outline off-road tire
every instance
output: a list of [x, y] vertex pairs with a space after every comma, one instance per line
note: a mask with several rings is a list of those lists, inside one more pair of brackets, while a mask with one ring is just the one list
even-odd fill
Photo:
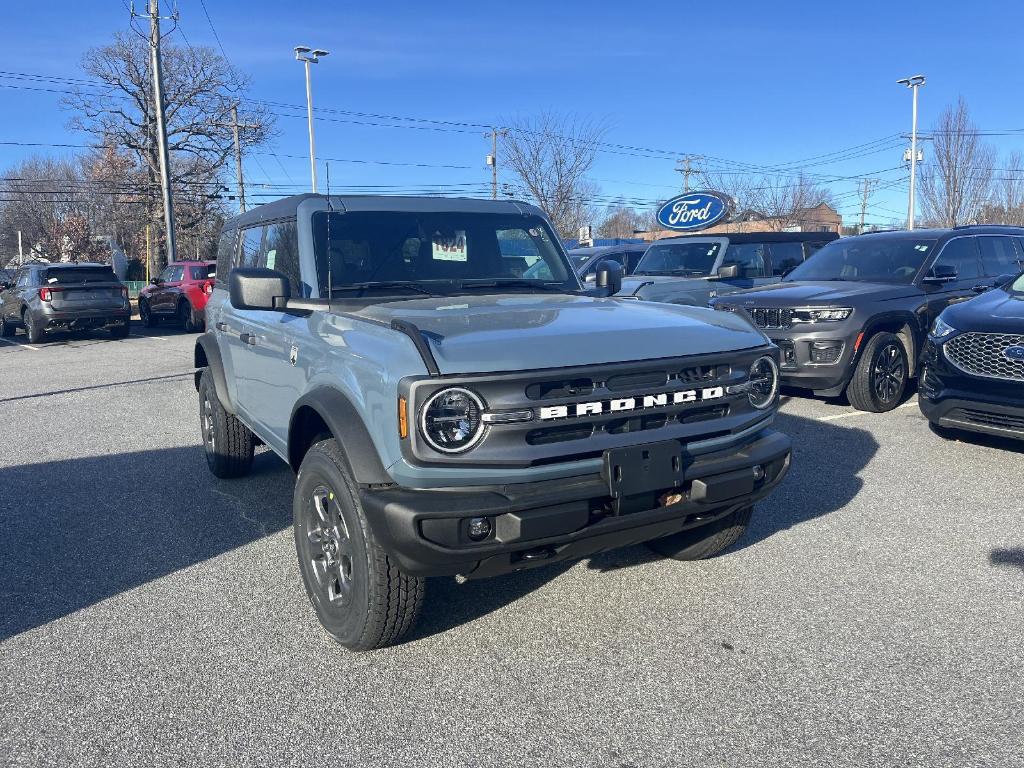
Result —
[[140, 318], [144, 326], [148, 328], [154, 328], [158, 323], [158, 319], [152, 312], [148, 301], [144, 299], [140, 299], [138, 305]]
[[353, 651], [365, 651], [395, 644], [413, 627], [421, 611], [424, 593], [424, 579], [406, 575], [376, 542], [360, 503], [355, 483], [342, 449], [334, 439], [326, 439], [315, 444], [305, 455], [297, 476], [293, 505], [293, 524], [299, 567], [307, 594], [324, 629], [340, 644]]
[[745, 532], [751, 518], [753, 507], [745, 507], [711, 524], [685, 530], [647, 543], [648, 547], [662, 556], [681, 561], [688, 561], [706, 559], [719, 554], [735, 544]]
[[0, 337], [11, 337], [15, 335], [16, 331], [16, 326], [7, 321], [0, 313]]
[[109, 331], [112, 338], [117, 339], [122, 339], [127, 338], [130, 334], [130, 319], [127, 319], [121, 324], [110, 328]]
[[31, 310], [26, 309], [23, 313], [23, 323], [28, 339], [29, 343], [34, 344], [42, 343], [46, 341], [46, 333], [44, 329], [40, 328], [38, 324], [34, 319]]
[[[890, 411], [897, 407], [902, 400], [909, 382], [909, 368], [908, 355], [901, 339], [893, 333], [879, 332], [870, 337], [864, 347], [846, 391], [847, 398], [856, 410], [878, 413]], [[897, 350], [902, 371], [901, 381], [896, 387], [896, 393], [882, 397], [879, 391], [878, 377], [885, 375], [879, 370], [891, 364], [886, 353], [893, 349]]]
[[208, 467], [216, 477], [226, 479], [242, 477], [249, 473], [253, 461], [255, 438], [252, 432], [236, 417], [224, 409], [217, 396], [213, 375], [205, 369], [201, 375], [199, 391], [199, 408], [201, 435]]

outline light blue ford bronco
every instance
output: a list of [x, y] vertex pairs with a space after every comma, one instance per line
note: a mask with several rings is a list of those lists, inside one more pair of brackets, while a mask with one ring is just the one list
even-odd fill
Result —
[[209, 467], [218, 478], [241, 477], [250, 471], [255, 445], [264, 444], [297, 471], [293, 505], [294, 535], [304, 587], [324, 628], [344, 646], [359, 651], [396, 643], [413, 625], [421, 608], [426, 576], [489, 577], [647, 541], [664, 556], [687, 560], [712, 556], [737, 541], [751, 517], [752, 505], [778, 485], [789, 466], [791, 441], [771, 427], [777, 407], [778, 349], [741, 317], [712, 310], [609, 298], [621, 287], [621, 267], [607, 261], [590, 288], [582, 286], [543, 213], [524, 202], [461, 199], [300, 195], [261, 206], [226, 222], [220, 242], [216, 285], [206, 310], [208, 328], [194, 348], [202, 435]]

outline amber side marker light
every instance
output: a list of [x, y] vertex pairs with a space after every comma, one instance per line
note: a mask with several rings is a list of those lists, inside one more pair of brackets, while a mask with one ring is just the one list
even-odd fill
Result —
[[398, 402], [398, 410], [399, 432], [401, 439], [406, 439], [408, 436], [408, 417], [407, 400], [403, 397], [399, 397]]
[[864, 336], [864, 332], [860, 332], [857, 337], [855, 341], [854, 348], [855, 351], [858, 351]]

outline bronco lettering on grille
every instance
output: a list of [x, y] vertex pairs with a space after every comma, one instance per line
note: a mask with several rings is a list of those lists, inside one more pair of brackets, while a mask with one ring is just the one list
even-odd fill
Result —
[[546, 420], [572, 418], [610, 413], [616, 413], [665, 407], [676, 405], [720, 399], [725, 396], [725, 389], [719, 386], [699, 389], [595, 401], [583, 402], [573, 404], [541, 407], [539, 411], [539, 419]]

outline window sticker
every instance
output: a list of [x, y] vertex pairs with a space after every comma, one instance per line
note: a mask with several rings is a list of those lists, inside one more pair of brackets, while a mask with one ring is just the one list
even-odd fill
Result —
[[274, 269], [276, 262], [276, 249], [268, 250], [266, 257], [266, 269]]
[[453, 237], [446, 237], [437, 232], [432, 237], [432, 256], [433, 260], [464, 262], [468, 261], [468, 255], [466, 234], [464, 230], [456, 230]]

